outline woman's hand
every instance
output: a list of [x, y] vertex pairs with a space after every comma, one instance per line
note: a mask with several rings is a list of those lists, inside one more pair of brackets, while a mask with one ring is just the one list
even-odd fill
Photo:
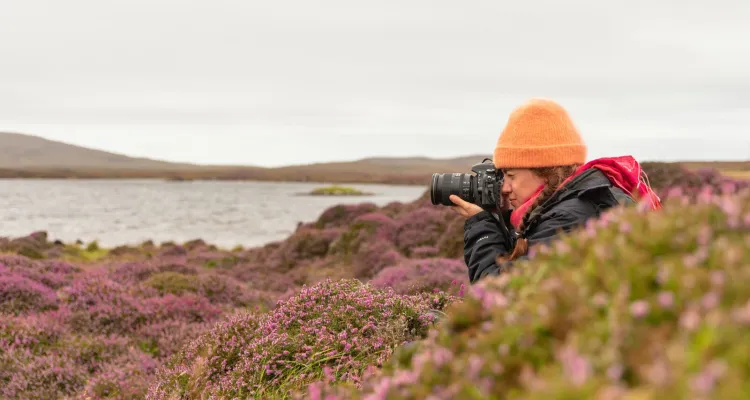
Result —
[[450, 195], [449, 198], [456, 205], [451, 207], [451, 209], [460, 215], [468, 219], [469, 218], [483, 211], [483, 209], [477, 205], [466, 201], [455, 195]]

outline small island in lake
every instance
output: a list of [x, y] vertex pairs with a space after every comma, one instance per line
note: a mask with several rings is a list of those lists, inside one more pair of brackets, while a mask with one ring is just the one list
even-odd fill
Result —
[[318, 188], [306, 194], [316, 196], [366, 196], [373, 195], [373, 193], [365, 192], [359, 190], [354, 188], [336, 185]]

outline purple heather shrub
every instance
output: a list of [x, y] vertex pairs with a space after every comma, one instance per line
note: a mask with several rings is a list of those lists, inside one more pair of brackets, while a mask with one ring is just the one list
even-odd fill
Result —
[[19, 314], [36, 311], [42, 311], [57, 308], [57, 297], [54, 291], [49, 287], [43, 284], [30, 279], [18, 273], [12, 272], [0, 273], [0, 314]]
[[133, 257], [137, 258], [144, 255], [143, 249], [138, 247], [127, 245], [120, 245], [115, 247], [108, 251], [108, 255], [113, 256], [111, 257], [126, 258]]
[[13, 254], [0, 254], [0, 265], [4, 265], [9, 268], [17, 269], [34, 270], [39, 269], [39, 265], [40, 261], [31, 259], [27, 257], [21, 255]]
[[88, 399], [130, 399], [143, 398], [146, 394], [152, 377], [159, 365], [157, 361], [149, 355], [132, 348], [112, 362], [107, 364], [102, 371], [91, 377], [87, 382], [81, 393], [82, 396]]
[[113, 281], [124, 283], [132, 283], [144, 280], [156, 272], [155, 268], [150, 263], [138, 261], [127, 261], [129, 262], [120, 263], [113, 266], [109, 276]]
[[468, 295], [448, 309], [448, 315], [415, 349], [407, 349], [391, 358], [376, 375], [354, 386], [340, 383], [312, 387], [307, 395], [342, 399], [399, 398], [635, 398], [639, 397], [690, 398], [744, 398], [750, 391], [750, 346], [750, 291], [745, 283], [750, 279], [750, 243], [748, 227], [735, 219], [750, 212], [750, 193], [729, 196], [716, 193], [689, 200], [685, 206], [680, 198], [671, 198], [659, 212], [645, 212], [636, 208], [619, 209], [586, 227], [560, 236], [551, 245], [540, 248], [532, 259], [520, 261], [499, 277], [487, 277], [470, 288]]
[[399, 201], [393, 201], [380, 208], [378, 212], [383, 214], [393, 219], [403, 212], [408, 206], [407, 204]]
[[445, 231], [450, 215], [446, 213], [446, 209], [440, 209], [434, 207], [428, 207], [420, 208], [399, 217], [397, 221], [398, 225], [395, 242], [398, 248], [407, 255], [410, 255], [412, 249], [422, 246], [435, 246], [442, 233]]
[[129, 283], [133, 283], [143, 281], [155, 274], [163, 272], [173, 272], [188, 275], [194, 275], [198, 273], [198, 269], [187, 262], [187, 257], [183, 256], [170, 256], [166, 257], [158, 257], [154, 259], [141, 261], [130, 261], [117, 264], [111, 268], [111, 272], [109, 274], [110, 278], [118, 282]]
[[20, 350], [27, 351], [33, 354], [44, 354], [50, 347], [54, 345], [62, 338], [66, 337], [69, 333], [66, 326], [60, 322], [59, 318], [55, 318], [56, 311], [44, 312], [15, 317], [11, 316], [3, 316], [0, 320], [0, 353], [16, 350]]
[[249, 296], [249, 291], [246, 285], [233, 277], [214, 273], [206, 273], [198, 276], [197, 289], [198, 294], [208, 299], [211, 303], [228, 304], [239, 306], [245, 306], [251, 304], [251, 299]]
[[426, 259], [408, 259], [397, 265], [387, 267], [380, 271], [370, 282], [374, 287], [391, 288], [398, 294], [409, 294], [439, 290], [447, 291], [461, 284], [468, 285], [468, 273], [463, 260], [440, 258], [428, 258]]
[[64, 350], [65, 357], [73, 360], [75, 365], [83, 367], [88, 374], [95, 374], [107, 365], [123, 354], [127, 353], [132, 346], [129, 340], [125, 337], [114, 335], [109, 336], [97, 335], [90, 336], [86, 335], [67, 335], [59, 340], [58, 347]]
[[190, 252], [195, 251], [195, 250], [207, 248], [210, 245], [203, 240], [203, 239], [198, 238], [191, 240], [187, 241], [182, 245]]
[[439, 251], [438, 247], [434, 246], [422, 246], [411, 249], [411, 257], [419, 259], [424, 258], [435, 257], [438, 255]]
[[242, 264], [232, 268], [231, 271], [226, 272], [227, 275], [236, 279], [246, 285], [249, 292], [259, 290], [265, 290], [275, 292], [282, 292], [298, 286], [288, 275], [297, 270], [293, 270], [288, 273], [272, 269], [265, 265], [251, 264]]
[[204, 250], [197, 251], [188, 255], [188, 264], [211, 268], [230, 268], [239, 262], [238, 257], [229, 253], [221, 251], [204, 249]]
[[184, 246], [172, 243], [164, 243], [160, 248], [157, 257], [181, 256], [185, 256], [188, 254], [188, 250]]
[[323, 257], [328, 253], [329, 247], [334, 240], [339, 236], [339, 230], [310, 230], [299, 230], [292, 235], [280, 246], [275, 250], [274, 254], [266, 260], [266, 267], [286, 271], [305, 264], [315, 259]]
[[387, 360], [395, 347], [426, 334], [432, 320], [426, 313], [429, 308], [441, 309], [452, 300], [443, 293], [402, 296], [385, 289], [376, 289], [355, 280], [326, 281], [312, 287], [303, 287], [297, 294], [282, 302], [271, 312], [258, 315], [247, 313], [239, 314], [219, 323], [206, 334], [186, 346], [158, 375], [158, 382], [149, 389], [147, 399], [163, 399], [176, 397], [199, 398], [231, 398], [238, 397], [271, 398], [288, 395], [290, 391], [301, 389], [327, 375], [334, 381], [357, 382], [368, 365], [378, 365]]
[[41, 355], [35, 355], [19, 350], [13, 350], [9, 352], [0, 352], [0, 398], [8, 399], [45, 398], [62, 398], [74, 395], [82, 389], [87, 379], [87, 374], [84, 366], [76, 364], [73, 359], [63, 354], [53, 353]]
[[69, 322], [75, 331], [106, 334], [113, 333], [125, 333], [130, 332], [148, 320], [149, 310], [141, 299], [134, 297], [128, 292], [126, 287], [100, 274], [96, 275], [91, 274], [76, 281], [69, 287], [61, 289], [60, 293], [61, 301], [69, 307], [71, 312]]
[[200, 322], [189, 323], [180, 315], [173, 315], [168, 318], [154, 322], [150, 324], [141, 326], [132, 336], [137, 343], [139, 349], [157, 359], [161, 360], [165, 360], [175, 354], [188, 342], [196, 338], [210, 327], [212, 323], [219, 319], [220, 315], [217, 314], [213, 316], [202, 318]]
[[346, 227], [351, 224], [351, 221], [361, 215], [377, 211], [378, 207], [373, 203], [365, 203], [349, 205], [345, 204], [333, 206], [327, 209], [321, 214], [316, 222], [316, 228], [321, 229]]
[[222, 309], [217, 305], [211, 304], [210, 300], [205, 297], [193, 294], [176, 295], [169, 293], [161, 297], [156, 297], [147, 299], [142, 302], [142, 309], [145, 310], [150, 320], [161, 321], [172, 319], [188, 322], [204, 322], [213, 321], [222, 314]]
[[3, 270], [7, 273], [13, 272], [24, 277], [47, 286], [53, 289], [59, 288], [69, 283], [73, 276], [68, 272], [62, 272], [65, 270], [57, 270], [54, 266], [48, 267], [45, 263], [52, 260], [46, 260], [42, 261], [29, 259], [28, 257], [17, 255], [4, 254], [0, 256], [0, 274]]
[[82, 271], [83, 269], [70, 263], [64, 261], [58, 260], [43, 260], [38, 263], [42, 266], [41, 268], [42, 272], [49, 272], [59, 274], [72, 274], [77, 273]]
[[437, 241], [438, 255], [447, 258], [458, 258], [463, 259], [464, 241], [464, 231], [465, 219], [457, 215], [447, 223], [445, 231], [442, 234]]
[[369, 279], [375, 276], [385, 267], [398, 264], [405, 258], [395, 247], [391, 242], [385, 241], [373, 241], [364, 243], [356, 254], [352, 258], [351, 262], [353, 269], [354, 277], [361, 279]]
[[361, 215], [354, 220], [354, 223], [361, 222], [374, 226], [376, 230], [372, 240], [377, 241], [389, 241], [393, 242], [396, 238], [395, 235], [398, 228], [398, 225], [396, 221], [388, 216], [380, 212], [373, 212]]

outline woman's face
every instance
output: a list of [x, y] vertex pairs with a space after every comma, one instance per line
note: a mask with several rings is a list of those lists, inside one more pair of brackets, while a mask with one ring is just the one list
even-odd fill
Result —
[[507, 196], [513, 208], [517, 208], [533, 195], [539, 187], [546, 183], [541, 177], [535, 174], [529, 169], [508, 169], [504, 171], [504, 183], [502, 187], [502, 193]]

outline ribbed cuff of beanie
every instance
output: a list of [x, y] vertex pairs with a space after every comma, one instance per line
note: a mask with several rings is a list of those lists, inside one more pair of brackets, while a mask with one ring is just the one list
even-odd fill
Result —
[[573, 145], [558, 145], [543, 147], [497, 147], [494, 152], [493, 161], [496, 168], [530, 168], [547, 167], [577, 164], [581, 165], [586, 163], [587, 146], [578, 144]]

